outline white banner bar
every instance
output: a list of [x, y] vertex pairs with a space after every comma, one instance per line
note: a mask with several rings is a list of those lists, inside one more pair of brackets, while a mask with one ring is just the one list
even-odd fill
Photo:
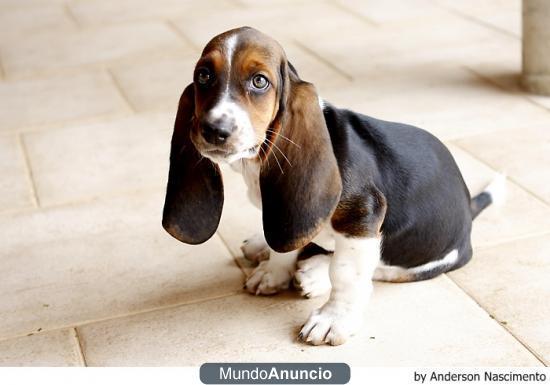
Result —
[[[201, 384], [199, 373], [199, 367], [182, 367], [178, 368], [0, 368], [0, 384], [23, 384], [58, 385], [62, 384], [95, 385], [117, 385], [129, 383], [133, 385], [182, 385]], [[449, 367], [435, 368], [351, 367], [351, 379], [349, 384], [356, 385], [412, 384], [416, 385], [429, 384], [550, 384], [550, 369], [545, 367], [533, 368], [453, 368]], [[254, 383], [268, 383], [259, 381]]]

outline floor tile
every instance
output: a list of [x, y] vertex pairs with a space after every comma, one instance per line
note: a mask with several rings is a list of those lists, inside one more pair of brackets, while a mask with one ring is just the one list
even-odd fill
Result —
[[187, 49], [186, 45], [169, 26], [160, 22], [144, 22], [140, 23], [128, 23], [83, 29], [78, 32], [67, 34], [55, 32], [41, 34], [19, 39], [16, 44], [1, 45], [4, 70], [8, 76], [22, 76], [35, 73], [52, 72], [60, 72], [67, 68], [83, 65], [95, 65], [108, 61], [127, 57], [151, 54], [156, 51], [161, 52], [166, 49], [176, 48]]
[[0, 136], [0, 174], [2, 177], [0, 180], [0, 211], [11, 210], [32, 206], [32, 194], [23, 154], [17, 138], [14, 136]]
[[[501, 206], [490, 206], [476, 218], [473, 224], [472, 239], [472, 244], [475, 250], [509, 240], [528, 236], [532, 234], [540, 234], [550, 231], [550, 207], [512, 182], [507, 182], [507, 193], [506, 202]], [[449, 145], [450, 149], [461, 171], [472, 196], [482, 191], [501, 169], [492, 169], [469, 154], [455, 146]]]
[[78, 345], [74, 329], [66, 329], [36, 334], [12, 339], [0, 341], [0, 366], [82, 366], [83, 364]]
[[170, 237], [161, 226], [164, 191], [156, 193], [128, 195], [119, 198], [17, 214], [0, 216], [0, 245], [0, 274], [3, 278], [0, 282], [0, 338], [26, 334], [34, 331], [65, 327], [95, 320], [109, 318], [137, 312], [231, 294], [241, 290], [243, 281], [242, 273], [219, 238], [215, 237], [201, 246], [186, 245]]
[[13, 131], [36, 126], [58, 124], [68, 121], [82, 119], [93, 119], [99, 117], [126, 113], [128, 108], [125, 102], [121, 97], [110, 79], [105, 73], [96, 72], [68, 75], [62, 75], [39, 79], [0, 82], [0, 132]]
[[151, 58], [146, 61], [121, 64], [112, 67], [112, 71], [117, 82], [135, 110], [139, 111], [152, 110], [162, 108], [174, 109], [177, 105], [180, 96], [186, 86], [193, 81], [193, 71], [200, 54], [196, 52], [190, 53], [178, 52], [174, 54]]
[[455, 281], [499, 322], [512, 332], [517, 338], [536, 352], [546, 365], [550, 365], [550, 330], [547, 323], [550, 318], [550, 287], [547, 280], [550, 275], [550, 259], [547, 254], [550, 247], [550, 235], [535, 237], [507, 243], [478, 252], [467, 266], [450, 274], [451, 278]]
[[[180, 14], [190, 13], [191, 14], [199, 8], [207, 8], [212, 10], [212, 4], [207, 2], [201, 3], [190, 0], [158, 0], [154, 2], [146, 0], [119, 0], [114, 2], [107, 0], [77, 0], [69, 3], [69, 8], [79, 22], [84, 25], [89, 25], [105, 23], [116, 23], [130, 21], [156, 19], [171, 17]], [[224, 1], [217, 0], [216, 6]]]
[[[492, 0], [481, 2], [473, 0], [469, 0], [457, 2], [452, 0], [437, 0], [437, 2], [446, 9], [453, 11], [473, 21], [485, 24], [491, 27], [521, 37], [521, 17], [522, 13], [521, 4], [521, 0]], [[498, 9], [498, 13], [494, 11]]]
[[[446, 17], [429, 17], [407, 21], [400, 21], [377, 27], [370, 27], [365, 23], [358, 25], [352, 23], [344, 24], [340, 23], [340, 33], [323, 33], [323, 38], [319, 38], [317, 29], [305, 30], [295, 38], [330, 62], [344, 67], [353, 74], [357, 76], [377, 65], [381, 67], [380, 72], [384, 71], [385, 66], [393, 66], [403, 63], [429, 63], [439, 61], [453, 62], [457, 64], [470, 62], [473, 54], [478, 56], [493, 55], [495, 50], [489, 48], [496, 44], [500, 52], [505, 52], [502, 48], [510, 49], [517, 39], [465, 20], [449, 13]], [[432, 33], [435, 29], [439, 33]]]
[[289, 61], [297, 70], [301, 79], [314, 84], [318, 92], [323, 95], [325, 90], [334, 89], [348, 89], [353, 87], [353, 77], [346, 69], [325, 61], [314, 52], [309, 49], [309, 47], [301, 45], [300, 41], [294, 40], [286, 40], [279, 43], [281, 43]]
[[175, 110], [171, 113], [140, 115], [89, 125], [71, 125], [64, 128], [26, 134], [24, 140], [28, 153], [37, 193], [41, 205], [47, 206], [66, 202], [77, 201], [94, 197], [155, 187], [163, 188], [166, 183], [171, 137], [175, 115]]
[[359, 15], [374, 24], [378, 25], [390, 22], [400, 22], [417, 19], [424, 19], [430, 17], [442, 17], [449, 16], [447, 12], [436, 5], [433, 1], [427, 0], [417, 0], [410, 2], [399, 0], [392, 0], [380, 2], [366, 2], [359, 0], [337, 0], [336, 3], [347, 9], [351, 13]]
[[[196, 13], [183, 15], [172, 19], [174, 25], [198, 47], [203, 47], [211, 38], [225, 30], [245, 26], [254, 27], [280, 41], [296, 39], [309, 31], [317, 36], [329, 36], [335, 33], [343, 34], [346, 30], [360, 31], [364, 32], [368, 31], [370, 26], [349, 13], [326, 2], [317, 1], [313, 4], [297, 2], [283, 6], [272, 4], [257, 3], [253, 6], [224, 8], [222, 3], [222, 12], [213, 13], [209, 10], [198, 9]], [[203, 23], [205, 18], [209, 19], [209, 23]]]
[[519, 130], [506, 130], [497, 135], [481, 135], [456, 141], [459, 145], [494, 168], [505, 171], [512, 179], [550, 204], [550, 186], [548, 182], [550, 178], [550, 170], [548, 166], [550, 162], [550, 133], [546, 128], [526, 127]]
[[70, 33], [76, 31], [76, 25], [69, 17], [62, 4], [47, 4], [44, 2], [31, 6], [22, 6], [3, 9], [0, 13], [0, 44], [8, 44], [19, 38], [24, 36], [46, 32], [54, 30], [59, 32]]
[[[411, 284], [377, 284], [369, 311], [369, 318], [363, 331], [347, 344], [337, 347], [311, 347], [296, 341], [296, 333], [310, 311], [322, 303], [322, 299], [310, 300], [299, 299], [292, 295], [268, 297], [254, 297], [246, 294], [110, 321], [87, 325], [79, 329], [87, 362], [91, 366], [113, 365], [199, 365], [205, 362], [242, 361], [327, 361], [327, 353], [332, 361], [342, 361], [354, 365], [376, 366], [503, 365], [541, 365], [538, 361], [469, 298], [444, 276], [436, 280]], [[448, 333], [451, 324], [454, 333]]]
[[[4, 10], [8, 10], [12, 8], [15, 8], [23, 6], [39, 6], [44, 4], [44, 0], [0, 0], [0, 9]], [[48, 3], [58, 4], [62, 4], [66, 2], [66, 0], [49, 0]]]

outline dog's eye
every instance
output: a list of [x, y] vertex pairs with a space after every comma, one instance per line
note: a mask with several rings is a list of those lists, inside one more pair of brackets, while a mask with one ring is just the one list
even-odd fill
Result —
[[265, 76], [261, 75], [255, 75], [252, 80], [252, 83], [253, 87], [259, 90], [264, 90], [269, 86], [269, 82]]
[[209, 70], [206, 68], [199, 68], [197, 72], [197, 80], [200, 85], [204, 85], [208, 84], [211, 79], [211, 75]]

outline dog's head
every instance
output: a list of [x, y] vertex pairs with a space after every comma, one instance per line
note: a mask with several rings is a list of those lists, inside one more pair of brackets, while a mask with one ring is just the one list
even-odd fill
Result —
[[172, 235], [183, 242], [197, 244], [208, 240], [217, 229], [223, 205], [223, 185], [217, 162], [231, 163], [246, 158], [259, 163], [264, 232], [269, 245], [275, 250], [283, 252], [296, 249], [308, 243], [334, 211], [340, 196], [341, 182], [329, 135], [315, 89], [311, 84], [301, 81], [278, 42], [254, 29], [246, 27], [228, 31], [212, 39], [205, 47], [194, 71], [194, 81], [184, 91], [180, 99], [172, 141], [169, 178], [163, 217], [163, 226]]

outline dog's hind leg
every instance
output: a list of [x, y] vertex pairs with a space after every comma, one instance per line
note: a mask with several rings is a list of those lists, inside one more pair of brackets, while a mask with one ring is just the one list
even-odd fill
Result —
[[331, 255], [327, 253], [314, 255], [306, 259], [299, 260], [297, 264], [297, 269], [295, 273], [293, 282], [296, 289], [299, 290], [301, 295], [307, 298], [317, 297], [329, 292], [331, 288], [331, 284], [329, 274], [329, 268]]

